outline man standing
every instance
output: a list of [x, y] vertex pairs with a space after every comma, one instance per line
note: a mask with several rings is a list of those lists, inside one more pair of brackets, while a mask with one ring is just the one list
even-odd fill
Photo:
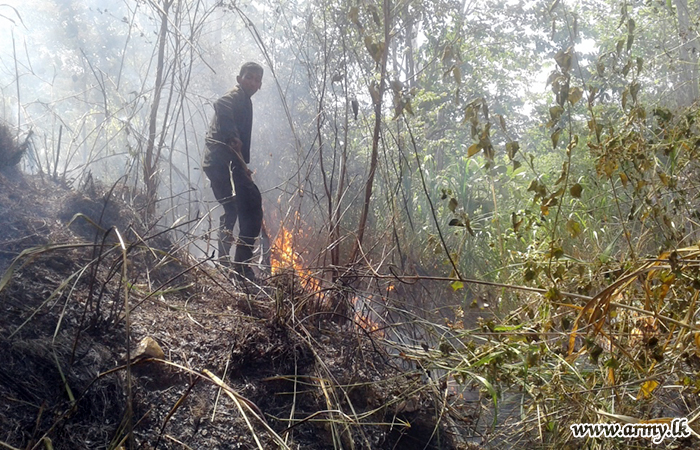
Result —
[[241, 67], [237, 81], [238, 85], [214, 103], [215, 112], [206, 139], [206, 151], [202, 168], [211, 182], [214, 195], [223, 207], [224, 211], [220, 218], [220, 225], [218, 249], [220, 263], [230, 266], [229, 253], [234, 242], [233, 227], [239, 217], [239, 233], [233, 263], [233, 268], [238, 276], [254, 280], [254, 273], [248, 263], [252, 259], [254, 242], [261, 230], [263, 216], [261, 195], [251, 176], [247, 166], [250, 160], [250, 149], [253, 113], [251, 97], [260, 89], [264, 70], [258, 63], [248, 62]]

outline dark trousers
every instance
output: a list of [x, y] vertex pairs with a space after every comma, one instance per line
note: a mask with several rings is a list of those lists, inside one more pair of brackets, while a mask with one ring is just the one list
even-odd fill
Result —
[[[222, 206], [224, 211], [220, 218], [219, 245], [219, 258], [224, 263], [228, 263], [230, 251], [233, 243], [236, 242], [236, 247], [233, 266], [236, 272], [249, 278], [254, 278], [253, 271], [247, 263], [252, 259], [254, 246], [256, 237], [260, 234], [263, 218], [261, 194], [247, 171], [247, 167], [237, 167], [230, 164], [218, 164], [202, 168], [211, 182], [213, 191], [216, 198]], [[237, 241], [233, 235], [233, 229], [238, 219], [239, 225], [239, 235]]]

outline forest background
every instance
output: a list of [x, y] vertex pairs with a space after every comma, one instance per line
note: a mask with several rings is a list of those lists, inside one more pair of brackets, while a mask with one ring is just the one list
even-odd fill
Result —
[[[700, 382], [694, 374], [700, 349], [697, 320], [698, 256], [698, 30], [699, 5], [693, 1], [363, 1], [340, 3], [325, 0], [237, 2], [168, 0], [115, 2], [31, 1], [0, 3], [0, 65], [1, 117], [30, 145], [22, 169], [81, 187], [95, 179], [106, 185], [123, 184], [143, 207], [144, 221], [172, 232], [193, 255], [204, 258], [214, 250], [208, 237], [219, 213], [199, 167], [212, 102], [234, 85], [240, 64], [252, 59], [265, 65], [263, 88], [256, 96], [251, 168], [263, 194], [267, 225], [273, 237], [292, 241], [294, 265], [318, 284], [350, 283], [366, 292], [362, 302], [382, 301], [370, 310], [389, 340], [400, 341], [403, 357], [424, 347], [438, 349], [421, 357], [422, 364], [438, 368], [446, 380], [475, 381], [496, 404], [513, 384], [530, 395], [531, 428], [566, 439], [566, 422], [598, 422], [600, 413], [634, 416], [648, 402], [684, 403], [683, 415], [695, 413]], [[582, 394], [562, 406], [556, 402], [571, 392]]]

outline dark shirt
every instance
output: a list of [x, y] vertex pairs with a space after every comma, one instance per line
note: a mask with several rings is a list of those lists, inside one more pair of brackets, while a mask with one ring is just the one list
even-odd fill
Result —
[[222, 164], [227, 165], [231, 162], [236, 162], [237, 158], [231, 145], [234, 138], [238, 138], [242, 143], [240, 155], [246, 164], [250, 162], [250, 151], [253, 111], [251, 98], [237, 85], [214, 103], [215, 113], [205, 140], [207, 149], [204, 162], [204, 167]]

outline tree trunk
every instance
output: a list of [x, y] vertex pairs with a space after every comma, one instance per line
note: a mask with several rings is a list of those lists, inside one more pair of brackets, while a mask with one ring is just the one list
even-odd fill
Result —
[[154, 96], [150, 111], [148, 140], [143, 163], [143, 172], [147, 198], [146, 219], [148, 221], [152, 220], [155, 215], [157, 197], [158, 181], [159, 181], [157, 173], [161, 149], [161, 144], [156, 148], [155, 144], [158, 112], [163, 86], [163, 72], [165, 49], [168, 27], [168, 11], [174, 0], [165, 0], [159, 10], [161, 17], [161, 25], [159, 33], [159, 43]]
[[358, 261], [360, 250], [364, 236], [369, 211], [369, 207], [372, 194], [374, 177], [376, 172], [378, 159], [378, 151], [380, 136], [382, 117], [383, 93], [384, 95], [386, 80], [386, 70], [390, 38], [390, 0], [383, 0], [384, 20], [384, 46], [381, 58], [381, 71], [380, 80], [378, 88], [378, 98], [374, 99], [375, 118], [369, 174], [365, 187], [365, 191], [364, 202], [358, 226], [356, 243], [353, 251], [351, 261]]

